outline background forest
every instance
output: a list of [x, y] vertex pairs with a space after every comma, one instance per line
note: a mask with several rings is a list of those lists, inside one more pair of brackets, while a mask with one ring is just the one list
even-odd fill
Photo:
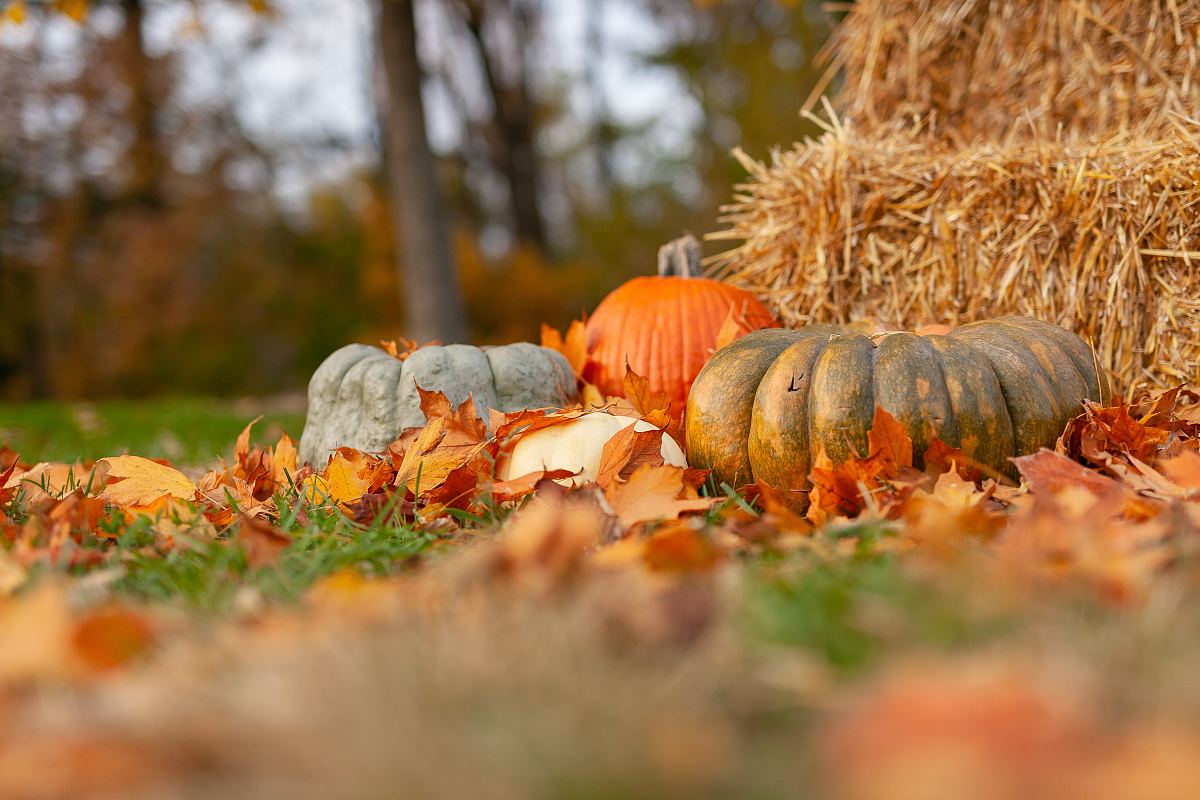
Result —
[[[259, 394], [299, 389], [326, 353], [347, 342], [405, 335], [489, 342], [535, 339], [541, 322], [560, 325], [589, 308], [625, 277], [651, 270], [657, 245], [685, 230], [710, 231], [742, 170], [728, 152], [737, 145], [756, 157], [811, 131], [796, 111], [819, 83], [812, 61], [834, 22], [819, 2], [649, 0], [419, 0], [414, 4], [367, 0], [114, 0], [91, 3], [10, 2], [0, 38], [0, 401], [141, 396], [151, 394]], [[466, 328], [455, 329], [454, 300], [437, 291], [438, 275], [456, 274]]]

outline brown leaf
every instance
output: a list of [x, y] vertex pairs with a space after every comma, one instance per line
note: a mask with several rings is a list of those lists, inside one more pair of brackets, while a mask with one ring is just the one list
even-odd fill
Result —
[[250, 444], [251, 432], [254, 425], [263, 418], [261, 414], [248, 423], [236, 439], [235, 446], [235, 460], [240, 463], [244, 463], [250, 452]]
[[978, 462], [966, 455], [963, 451], [948, 444], [935, 436], [931, 440], [923, 458], [926, 472], [933, 475], [954, 472], [967, 481], [980, 481], [985, 477]]
[[965, 536], [980, 536], [990, 538], [1003, 528], [1005, 519], [1001, 504], [990, 501], [996, 485], [989, 480], [987, 488], [979, 489], [977, 484], [952, 471], [940, 474], [931, 490], [919, 490], [910, 497], [904, 506], [905, 533], [926, 547], [943, 547], [953, 550]]
[[387, 354], [400, 361], [404, 361], [416, 351], [422, 348], [432, 346], [439, 346], [443, 343], [438, 340], [428, 341], [423, 344], [418, 344], [416, 340], [402, 337], [391, 340], [380, 340], [380, 346]]
[[905, 427], [889, 413], [877, 405], [872, 426], [868, 434], [869, 456], [878, 459], [881, 465], [881, 473], [889, 477], [897, 475], [902, 468], [909, 468], [913, 466], [913, 443]]
[[7, 473], [9, 477], [2, 488], [23, 495], [26, 507], [33, 512], [45, 510], [57, 500], [80, 486], [88, 487], [89, 483], [92, 491], [103, 485], [108, 467], [101, 461], [94, 470], [89, 470], [79, 463], [71, 464], [51, 462], [41, 462], [24, 471], [19, 467]]
[[505, 481], [494, 481], [491, 485], [490, 492], [494, 500], [498, 502], [508, 502], [518, 500], [535, 492], [543, 481], [554, 481], [570, 479], [575, 474], [569, 470], [547, 470], [534, 472]]
[[444, 421], [445, 439], [442, 446], [476, 445], [489, 439], [487, 425], [478, 415], [474, 399], [470, 396], [456, 408], [452, 407], [448, 399], [443, 393], [435, 391], [427, 391], [418, 386], [421, 408], [427, 418], [427, 424], [435, 419], [440, 419]]
[[668, 395], [664, 392], [656, 392], [651, 389], [649, 379], [638, 374], [627, 364], [623, 381], [623, 386], [625, 397], [636, 412], [635, 416], [644, 418], [656, 411], [665, 412], [668, 417], [672, 416], [671, 402]]
[[1084, 467], [1062, 454], [1043, 448], [1037, 453], [1012, 459], [1018, 470], [1035, 494], [1042, 493], [1053, 493], [1065, 488], [1074, 486], [1086, 488], [1096, 494], [1104, 494], [1119, 490], [1119, 485], [1116, 481]]
[[718, 500], [714, 498], [683, 498], [688, 488], [684, 482], [685, 469], [669, 465], [654, 466], [645, 464], [633, 472], [628, 481], [610, 484], [605, 493], [622, 526], [630, 527], [639, 523], [662, 519], [674, 519], [683, 513], [708, 510]]
[[72, 533], [95, 533], [98, 525], [104, 514], [105, 504], [104, 499], [86, 497], [81, 488], [77, 490], [53, 505], [46, 513], [46, 518], [52, 530], [56, 528], [60, 529], [63, 538]]
[[246, 554], [247, 565], [252, 569], [275, 564], [279, 561], [285, 549], [291, 544], [292, 540], [287, 534], [260, 518], [242, 515], [238, 531], [234, 540], [242, 547]]
[[665, 463], [661, 453], [663, 432], [659, 430], [638, 431], [633, 423], [619, 431], [604, 444], [596, 479], [596, 483], [603, 488], [618, 480], [625, 480], [639, 467], [647, 464], [655, 466]]
[[872, 490], [879, 486], [879, 477], [885, 466], [880, 459], [872, 456], [865, 459], [852, 457], [835, 467], [825, 453], [821, 452], [815, 460], [809, 478], [812, 487], [809, 493], [809, 504], [807, 516], [814, 524], [820, 525], [837, 516], [855, 517], [866, 508]]
[[505, 525], [498, 543], [488, 553], [485, 565], [489, 576], [509, 582], [523, 589], [538, 592], [553, 590], [573, 578], [583, 567], [587, 552], [603, 540], [607, 526], [604, 515], [597, 505], [576, 495], [565, 498], [554, 493], [535, 498], [511, 517]]
[[1018, 574], [1049, 581], [1077, 580], [1096, 587], [1111, 599], [1122, 602], [1142, 597], [1172, 558], [1168, 529], [1161, 519], [1132, 522], [1122, 517], [1123, 500], [1119, 489], [1100, 496], [1081, 484], [1071, 484], [1055, 493], [1035, 494], [1032, 506], [1015, 514], [994, 542], [994, 551], [1002, 562]]
[[8, 465], [7, 469], [0, 470], [0, 511], [16, 496], [19, 486], [15, 481], [11, 487], [8, 484], [17, 468], [17, 463], [15, 459]]
[[723, 560], [724, 553], [706, 533], [683, 521], [675, 521], [666, 524], [643, 541], [643, 558], [648, 569], [655, 572], [690, 572], [710, 570]]

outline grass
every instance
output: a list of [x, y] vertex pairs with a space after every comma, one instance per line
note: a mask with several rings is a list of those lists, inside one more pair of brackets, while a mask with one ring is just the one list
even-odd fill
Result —
[[247, 423], [262, 412], [265, 418], [255, 426], [253, 439], [262, 442], [275, 442], [283, 430], [298, 440], [305, 420], [295, 403], [239, 402], [201, 398], [165, 398], [149, 400], [88, 403], [42, 402], [17, 405], [0, 405], [0, 443], [19, 453], [24, 462], [91, 460], [127, 452], [153, 458], [166, 458], [180, 465], [193, 466], [208, 464], [218, 456], [230, 456], [235, 439]]

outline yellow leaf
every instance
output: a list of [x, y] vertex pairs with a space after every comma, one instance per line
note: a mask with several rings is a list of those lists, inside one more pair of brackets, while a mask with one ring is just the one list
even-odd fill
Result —
[[24, 0], [12, 0], [4, 10], [4, 20], [16, 24], [21, 24], [25, 21], [27, 8]]
[[330, 489], [328, 481], [324, 478], [318, 475], [311, 475], [303, 481], [300, 488], [300, 494], [307, 503], [314, 505], [321, 505], [327, 502], [331, 499]]
[[272, 478], [277, 487], [285, 487], [289, 486], [288, 476], [295, 474], [297, 470], [298, 452], [294, 441], [284, 432], [273, 451], [272, 466]]
[[359, 466], [346, 459], [339, 450], [334, 456], [327, 467], [324, 474], [328, 489], [328, 498], [344, 506], [359, 500], [369, 490], [370, 482], [359, 476]]
[[137, 456], [124, 455], [101, 459], [97, 464], [107, 464], [109, 482], [99, 496], [107, 502], [124, 506], [147, 506], [165, 495], [186, 500], [194, 499], [197, 487], [189, 478], [177, 469]]
[[719, 351], [731, 343], [744, 334], [745, 328], [738, 316], [736, 306], [731, 306], [717, 334], [714, 345], [714, 352]]
[[54, 7], [55, 10], [79, 23], [83, 22], [87, 15], [89, 6], [88, 0], [56, 0]]

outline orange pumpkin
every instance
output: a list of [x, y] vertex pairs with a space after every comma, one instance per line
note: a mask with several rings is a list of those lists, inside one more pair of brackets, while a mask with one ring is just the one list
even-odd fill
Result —
[[657, 276], [636, 277], [614, 290], [603, 300], [587, 322], [587, 344], [590, 362], [588, 377], [604, 395], [622, 396], [626, 365], [649, 379], [651, 391], [667, 393], [674, 415], [682, 414], [692, 382], [715, 350], [718, 334], [728, 318], [737, 328], [735, 337], [776, 324], [769, 310], [750, 293], [716, 280], [700, 277], [700, 246], [690, 234], [665, 245], [659, 250]]

